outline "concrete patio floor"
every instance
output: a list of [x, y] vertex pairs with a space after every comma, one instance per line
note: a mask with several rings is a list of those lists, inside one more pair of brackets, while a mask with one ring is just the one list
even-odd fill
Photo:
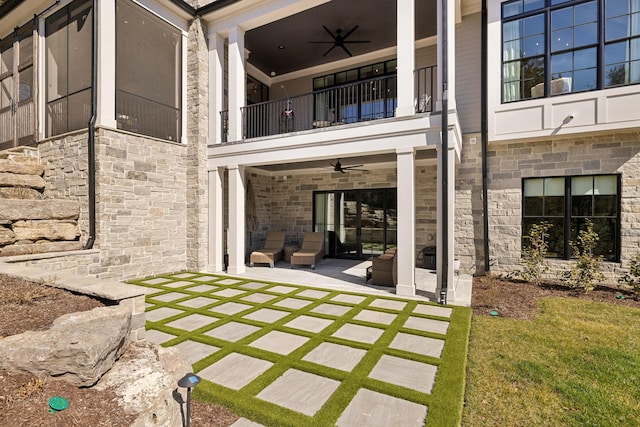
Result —
[[[443, 361], [441, 357], [452, 328], [460, 328], [452, 322], [452, 308], [427, 303], [429, 294], [435, 289], [435, 274], [418, 268], [416, 278], [420, 295], [412, 298], [395, 297], [392, 288], [364, 286], [364, 273], [367, 263], [344, 260], [323, 260], [315, 268], [291, 268], [285, 263], [279, 263], [275, 268], [261, 267], [248, 268], [245, 274], [234, 277], [185, 272], [133, 281], [147, 293], [147, 330], [144, 337], [155, 343], [178, 348], [200, 377], [230, 393], [237, 392], [239, 399], [253, 399], [317, 419], [327, 407], [336, 405], [336, 396], [344, 394], [344, 386], [352, 376], [363, 385], [345, 402], [339, 404], [339, 417], [327, 425], [354, 426], [423, 425], [429, 411], [429, 404]], [[298, 359], [294, 366], [280, 372], [281, 358]], [[403, 391], [396, 395], [384, 393], [384, 382]], [[242, 417], [233, 427], [261, 425]], [[471, 280], [461, 276], [458, 290], [468, 280], [469, 297]], [[469, 305], [457, 298], [454, 303]]]

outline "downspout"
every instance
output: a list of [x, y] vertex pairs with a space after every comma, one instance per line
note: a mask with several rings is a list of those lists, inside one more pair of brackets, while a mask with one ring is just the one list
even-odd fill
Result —
[[488, 48], [487, 9], [487, 4], [486, 0], [482, 0], [482, 13], [481, 18], [482, 24], [481, 37], [481, 69], [481, 151], [482, 173], [482, 198], [483, 220], [483, 242], [484, 264], [484, 272], [490, 272], [489, 235], [488, 206], [488, 163], [487, 158], [488, 140], [488, 111], [487, 107], [488, 97], [487, 79], [488, 69], [487, 46]]
[[93, 0], [92, 9], [92, 67], [91, 102], [91, 117], [88, 124], [88, 177], [89, 209], [89, 236], [84, 246], [84, 249], [92, 249], [96, 238], [96, 178], [95, 155], [95, 128], [97, 108], [97, 54], [96, 50], [97, 44], [97, 26], [98, 21], [97, 13], [96, 0]]
[[443, 305], [447, 303], [448, 277], [448, 242], [449, 238], [448, 225], [448, 203], [449, 199], [448, 188], [448, 88], [448, 40], [447, 36], [448, 28], [448, 15], [447, 4], [448, 0], [442, 0], [442, 65], [442, 112], [441, 125], [442, 175], [442, 204], [441, 208], [442, 216], [442, 260], [441, 265], [442, 271], [440, 275], [442, 282], [440, 288], [440, 293], [439, 302]]

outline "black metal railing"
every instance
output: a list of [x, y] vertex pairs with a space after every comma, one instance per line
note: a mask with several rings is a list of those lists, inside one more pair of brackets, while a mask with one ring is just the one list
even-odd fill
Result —
[[116, 107], [117, 127], [120, 129], [149, 136], [172, 141], [179, 141], [180, 137], [180, 109], [170, 106], [121, 90], [116, 90]]
[[[374, 78], [286, 98], [249, 105], [242, 108], [243, 139], [247, 139], [327, 127], [394, 117], [397, 104], [397, 77], [393, 75]], [[433, 103], [432, 95], [435, 89], [436, 65], [415, 70], [415, 103], [416, 113], [431, 112]], [[222, 142], [228, 142], [228, 111], [221, 111]]]

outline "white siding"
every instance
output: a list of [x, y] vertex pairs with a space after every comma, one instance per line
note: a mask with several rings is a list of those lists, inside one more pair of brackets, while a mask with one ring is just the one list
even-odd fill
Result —
[[482, 53], [481, 38], [481, 14], [464, 16], [462, 22], [456, 26], [456, 104], [463, 134], [481, 132], [481, 57]]

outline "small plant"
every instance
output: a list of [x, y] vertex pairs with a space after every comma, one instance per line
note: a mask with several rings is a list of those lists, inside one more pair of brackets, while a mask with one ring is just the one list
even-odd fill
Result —
[[629, 271], [624, 274], [618, 281], [621, 284], [625, 284], [632, 287], [634, 294], [634, 298], [637, 300], [640, 296], [640, 254], [637, 254], [630, 262], [629, 267]]
[[513, 273], [515, 276], [537, 285], [541, 283], [543, 274], [547, 272], [549, 268], [546, 262], [546, 256], [548, 249], [548, 243], [549, 231], [551, 224], [543, 221], [539, 224], [533, 224], [530, 229], [528, 235], [523, 238], [528, 241], [528, 245], [523, 248], [521, 263], [524, 269]]
[[562, 276], [565, 283], [573, 289], [580, 288], [586, 292], [592, 290], [597, 282], [602, 282], [605, 278], [602, 272], [602, 257], [593, 255], [593, 251], [599, 239], [598, 235], [593, 229], [593, 224], [588, 218], [586, 221], [586, 229], [578, 231], [577, 241], [569, 241], [570, 245], [577, 260], [572, 266], [570, 270], [563, 272]]

